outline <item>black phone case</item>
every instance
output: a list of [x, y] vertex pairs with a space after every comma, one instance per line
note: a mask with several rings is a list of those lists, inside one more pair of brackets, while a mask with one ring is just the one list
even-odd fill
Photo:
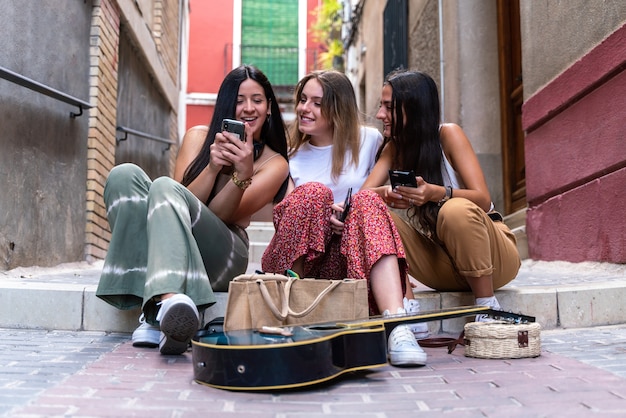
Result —
[[340, 215], [339, 219], [341, 222], [345, 222], [345, 220], [349, 211], [351, 204], [351, 198], [352, 188], [349, 188], [344, 202], [344, 208]]
[[398, 186], [417, 187], [417, 183], [415, 177], [415, 173], [411, 170], [412, 171], [389, 170], [390, 182], [393, 188]]

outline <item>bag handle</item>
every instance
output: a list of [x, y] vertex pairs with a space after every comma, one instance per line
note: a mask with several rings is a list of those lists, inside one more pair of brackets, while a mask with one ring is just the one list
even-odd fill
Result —
[[278, 274], [269, 273], [265, 273], [259, 274], [256, 273], [252, 274], [243, 274], [235, 277], [232, 281], [243, 282], [256, 282], [263, 279], [274, 280], [278, 282], [286, 282], [291, 278], [284, 275]]
[[277, 319], [284, 320], [290, 315], [295, 318], [299, 318], [307, 315], [320, 304], [323, 298], [343, 282], [340, 280], [331, 280], [331, 283], [322, 291], [318, 295], [307, 308], [300, 312], [293, 311], [289, 305], [291, 287], [295, 281], [300, 280], [301, 279], [291, 277], [286, 280], [286, 284], [282, 285], [285, 280], [281, 279], [276, 282], [280, 284], [279, 295], [281, 300], [281, 309], [279, 310], [271, 297], [263, 279], [259, 278], [255, 280], [260, 289], [261, 294], [266, 304]]
[[[326, 295], [333, 290], [343, 282], [340, 280], [331, 280], [331, 283], [321, 292], [318, 295], [312, 303], [307, 308], [300, 312], [294, 312], [288, 305], [288, 311], [291, 316], [298, 318], [305, 316], [315, 309]], [[293, 278], [287, 282], [285, 288], [286, 300], [288, 301], [290, 296], [291, 288], [292, 284], [299, 279]]]
[[[261, 294], [266, 304], [277, 319], [281, 320], [281, 321], [286, 319], [289, 313], [288, 300], [287, 290], [286, 290], [282, 279], [276, 281], [279, 286], [279, 296], [281, 300], [281, 310], [279, 311], [269, 294], [267, 287], [263, 279], [259, 278], [254, 281], [259, 286]], [[287, 280], [287, 286], [288, 286], [292, 279]]]

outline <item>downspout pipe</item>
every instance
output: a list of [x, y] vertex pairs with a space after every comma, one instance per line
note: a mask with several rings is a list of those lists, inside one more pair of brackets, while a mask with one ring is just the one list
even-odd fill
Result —
[[445, 67], [444, 50], [443, 27], [443, 0], [438, 0], [439, 38], [440, 69], [440, 100], [441, 114], [442, 120], [445, 120], [445, 83], [444, 79]]

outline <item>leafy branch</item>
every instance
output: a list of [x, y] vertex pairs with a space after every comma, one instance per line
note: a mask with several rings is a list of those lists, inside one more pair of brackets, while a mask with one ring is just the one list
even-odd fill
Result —
[[321, 4], [311, 13], [316, 16], [316, 21], [310, 28], [313, 40], [323, 46], [324, 50], [320, 55], [318, 62], [322, 69], [327, 69], [334, 68], [339, 70], [343, 70], [343, 58], [344, 50], [341, 38], [342, 20], [342, 3], [338, 0], [322, 0]]

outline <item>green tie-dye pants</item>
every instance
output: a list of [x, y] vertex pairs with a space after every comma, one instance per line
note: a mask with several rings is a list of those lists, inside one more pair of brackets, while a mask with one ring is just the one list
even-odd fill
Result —
[[185, 187], [168, 177], [161, 177], [152, 182], [141, 168], [132, 164], [121, 164], [112, 170], [105, 185], [104, 198], [112, 235], [96, 294], [100, 298], [119, 309], [132, 309], [141, 306], [147, 322], [155, 324], [157, 309], [155, 296], [167, 293], [183, 293], [189, 296], [201, 311], [215, 303], [214, 291], [227, 291], [230, 280], [246, 271], [248, 260], [248, 242], [244, 231], [225, 224]]

